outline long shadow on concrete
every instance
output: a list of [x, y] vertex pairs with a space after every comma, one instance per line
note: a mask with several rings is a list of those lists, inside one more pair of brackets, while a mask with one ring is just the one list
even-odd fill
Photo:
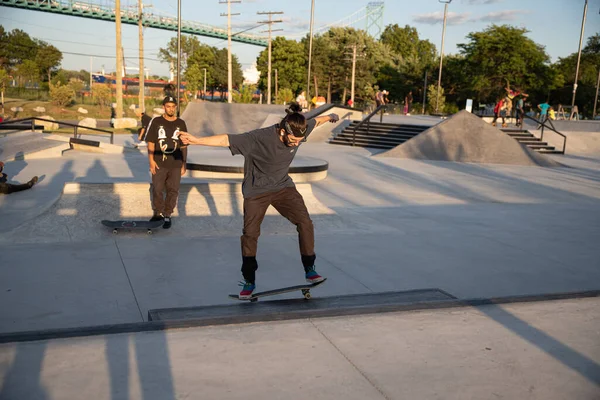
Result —
[[531, 325], [519, 318], [509, 312], [505, 311], [501, 306], [491, 304], [477, 309], [507, 329], [511, 331], [533, 345], [595, 384], [600, 386], [600, 365], [585, 355], [575, 350], [549, 335], [543, 331]]

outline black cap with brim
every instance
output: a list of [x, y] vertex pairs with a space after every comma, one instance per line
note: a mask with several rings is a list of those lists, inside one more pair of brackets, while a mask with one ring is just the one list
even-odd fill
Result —
[[168, 103], [174, 103], [175, 105], [177, 104], [177, 100], [173, 97], [171, 96], [166, 96], [162, 102], [162, 105], [164, 105]]

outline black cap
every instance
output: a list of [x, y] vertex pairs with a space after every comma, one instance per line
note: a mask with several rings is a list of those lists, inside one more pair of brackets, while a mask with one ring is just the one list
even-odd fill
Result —
[[162, 105], [164, 105], [168, 103], [172, 103], [177, 104], [177, 100], [173, 97], [171, 96], [166, 96], [162, 102]]

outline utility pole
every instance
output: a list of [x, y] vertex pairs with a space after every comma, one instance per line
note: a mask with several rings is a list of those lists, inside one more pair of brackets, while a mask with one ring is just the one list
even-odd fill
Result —
[[[351, 93], [352, 107], [354, 107], [355, 90], [356, 70], [356, 64], [359, 58], [364, 58], [364, 53], [358, 54], [357, 47], [357, 43], [349, 46], [352, 50], [352, 58], [351, 63], [352, 61], [351, 78]], [[342, 99], [342, 103], [345, 105], [346, 102], [345, 97]], [[351, 60], [345, 59], [346, 63]], [[351, 54], [347, 53], [345, 54], [348, 56]]]
[[231, 36], [231, 15], [240, 15], [239, 13], [233, 14], [231, 12], [231, 3], [241, 3], [241, 0], [225, 0], [220, 2], [220, 4], [227, 4], [227, 14], [221, 13], [221, 16], [227, 16], [228, 20], [227, 30], [228, 36], [228, 97], [228, 103], [232, 103], [232, 89], [233, 91], [232, 82], [232, 56], [231, 49], [232, 45]]
[[[352, 69], [351, 86], [351, 97], [352, 107], [354, 107], [355, 87], [355, 76], [356, 66], [357, 50], [357, 46], [355, 43], [352, 47], [353, 51]], [[345, 102], [345, 99], [342, 99], [343, 102]]]
[[599, 68], [598, 81], [597, 79], [596, 92], [594, 104], [593, 113], [593, 118], [597, 117], [596, 116], [596, 109], [598, 101], [599, 90], [600, 84], [600, 70]]
[[577, 62], [575, 78], [573, 89], [573, 94], [571, 106], [571, 110], [575, 109], [574, 108], [576, 97], [576, 93], [578, 85], [577, 83], [578, 81], [580, 62], [582, 47], [584, 33], [584, 29], [585, 25], [587, 12], [588, 0], [585, 0], [584, 10], [583, 15], [580, 36], [579, 46]]
[[424, 84], [423, 94], [422, 107], [422, 112], [423, 116], [425, 114], [426, 104], [427, 96], [426, 98], [427, 92], [427, 86], [428, 72], [426, 69], [425, 73]]
[[143, 33], [143, 5], [142, 0], [138, 0], [138, 24], [139, 46], [139, 102], [140, 112], [145, 112], [145, 92], [144, 83], [145, 85], [144, 76], [144, 56]]
[[90, 99], [91, 101], [92, 93], [92, 86], [93, 80], [92, 76], [93, 70], [93, 57], [90, 57], [90, 70], [89, 87]]
[[438, 84], [436, 96], [436, 113], [438, 113], [439, 107], [439, 102], [441, 86], [441, 82], [443, 62], [443, 57], [444, 45], [446, 25], [447, 17], [447, 13], [448, 5], [453, 0], [437, 0], [441, 3], [445, 3], [444, 11], [443, 26], [442, 38], [440, 56], [440, 63], [438, 80]]
[[306, 97], [309, 109], [311, 104], [310, 89], [311, 68], [312, 54], [313, 30], [314, 20], [314, 10], [315, 0], [312, 0], [311, 5], [310, 31], [309, 38], [309, 45], [308, 68], [307, 86]]
[[120, 0], [115, 0], [115, 11], [116, 33], [116, 51], [117, 55], [116, 60], [116, 118], [123, 118], [123, 92], [122, 88], [123, 72], [123, 58], [121, 38], [121, 11]]
[[206, 93], [207, 75], [207, 68], [203, 68], [204, 70], [204, 81], [203, 96], [203, 100], [206, 100]]
[[281, 20], [272, 20], [272, 15], [279, 14], [283, 14], [283, 12], [257, 12], [258, 15], [268, 15], [268, 21], [260, 21], [259, 24], [268, 24], [269, 28], [268, 31], [263, 31], [263, 32], [268, 32], [268, 64], [267, 87], [267, 104], [271, 104], [271, 58], [272, 48], [271, 43], [272, 31], [281, 31], [282, 29], [273, 30], [271, 24], [284, 22]]
[[278, 98], [278, 69], [275, 69], [275, 104], [277, 104]]

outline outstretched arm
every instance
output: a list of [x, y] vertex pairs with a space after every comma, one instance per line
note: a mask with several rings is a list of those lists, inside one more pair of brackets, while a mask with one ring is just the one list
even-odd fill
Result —
[[315, 117], [316, 124], [315, 128], [327, 122], [331, 122], [334, 123], [339, 121], [339, 116], [333, 113], [328, 115], [324, 116]]
[[229, 147], [229, 138], [227, 134], [224, 134], [207, 137], [196, 137], [186, 132], [180, 132], [179, 136], [183, 143], [187, 145], [200, 145], [218, 147]]

